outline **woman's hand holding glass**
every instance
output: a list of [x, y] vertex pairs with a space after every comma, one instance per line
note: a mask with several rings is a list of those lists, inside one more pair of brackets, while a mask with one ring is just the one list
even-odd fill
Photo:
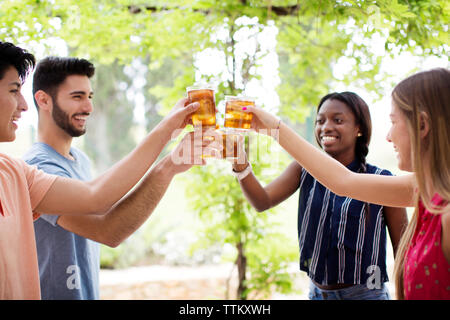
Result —
[[247, 106], [243, 108], [243, 112], [253, 113], [252, 121], [251, 125], [251, 129], [259, 133], [270, 134], [270, 131], [273, 130], [279, 129], [280, 122], [280, 118], [264, 110], [260, 107], [254, 106]]

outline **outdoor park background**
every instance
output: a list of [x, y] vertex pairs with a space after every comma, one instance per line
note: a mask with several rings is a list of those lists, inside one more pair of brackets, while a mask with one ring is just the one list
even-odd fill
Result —
[[[368, 162], [400, 174], [392, 147], [385, 139], [389, 127], [390, 93], [396, 82], [419, 70], [449, 66], [448, 27], [450, 7], [446, 1], [278, 1], [146, 1], [145, 5], [136, 1], [12, 1], [0, 0], [0, 39], [20, 45], [35, 53], [38, 59], [47, 55], [76, 56], [90, 59], [98, 68], [92, 83], [94, 91], [94, 111], [89, 120], [87, 134], [74, 140], [74, 145], [85, 151], [92, 159], [94, 177], [98, 175], [129, 152], [162, 118], [185, 92], [183, 88], [196, 82], [208, 82], [217, 85], [216, 102], [222, 101], [224, 95], [243, 93], [256, 97], [258, 105], [279, 115], [305, 137], [313, 142], [314, 109], [320, 98], [328, 92], [349, 90], [358, 93], [370, 106], [373, 128]], [[297, 216], [298, 193], [268, 212], [256, 213], [242, 197], [238, 183], [229, 173], [230, 165], [224, 161], [210, 160], [208, 166], [176, 176], [154, 213], [139, 230], [117, 248], [102, 247], [101, 297], [107, 299], [169, 299], [280, 298], [306, 299], [308, 290], [307, 276], [298, 271]], [[283, 170], [291, 158], [271, 140], [250, 134], [250, 155], [255, 173], [264, 183], [269, 182]], [[16, 142], [0, 145], [0, 151], [20, 158], [35, 140], [37, 117], [31, 94], [31, 76], [22, 89], [30, 108], [20, 119]], [[392, 249], [388, 240], [388, 268], [392, 271]], [[243, 273], [247, 280], [239, 290], [239, 277]], [[174, 140], [163, 150], [163, 155], [170, 151]], [[248, 264], [241, 264], [243, 256]]]

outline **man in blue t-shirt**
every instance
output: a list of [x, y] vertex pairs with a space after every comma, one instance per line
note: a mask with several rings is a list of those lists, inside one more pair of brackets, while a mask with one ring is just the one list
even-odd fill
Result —
[[[42, 299], [99, 299], [99, 246], [97, 242], [85, 238], [65, 229], [63, 216], [43, 214], [34, 223], [37, 248]], [[78, 149], [71, 147], [69, 152], [72, 159], [67, 158], [58, 152], [52, 147], [44, 142], [36, 142], [23, 158], [28, 164], [35, 165], [47, 173], [87, 181], [91, 180], [90, 163], [86, 155]]]
[[[172, 153], [180, 153], [186, 144], [192, 142], [193, 134], [187, 134], [177, 148], [169, 155], [165, 157], [148, 172], [136, 188], [103, 215], [78, 216], [74, 215], [43, 215], [34, 223], [38, 255], [41, 291], [42, 299], [99, 299], [99, 242], [113, 247], [118, 245], [142, 225], [152, 212], [163, 196], [175, 174], [188, 170], [192, 163], [199, 163], [193, 154], [189, 161], [172, 161]], [[37, 65], [33, 80], [33, 92], [35, 104], [39, 113], [38, 140], [24, 156], [25, 161], [49, 173], [85, 181], [91, 181], [90, 164], [88, 157], [81, 151], [71, 146], [73, 137], [82, 136], [86, 130], [86, 120], [93, 110], [90, 78], [94, 75], [95, 67], [85, 59], [48, 57], [44, 59]], [[145, 154], [152, 163], [161, 150], [157, 149], [153, 154]], [[186, 101], [179, 101], [179, 104], [184, 105]], [[201, 164], [206, 163], [200, 159]]]

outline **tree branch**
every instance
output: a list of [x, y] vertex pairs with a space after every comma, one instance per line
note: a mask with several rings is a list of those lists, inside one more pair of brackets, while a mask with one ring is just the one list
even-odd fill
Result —
[[294, 5], [288, 6], [271, 6], [271, 11], [277, 15], [278, 16], [284, 16], [297, 15], [298, 12], [300, 8], [300, 5], [298, 4]]
[[[278, 16], [292, 16], [296, 15], [300, 8], [299, 4], [294, 5], [286, 6], [262, 6], [257, 8], [264, 10], [270, 10], [270, 12], [275, 14]], [[132, 5], [127, 6], [128, 11], [132, 14], [138, 14], [144, 11], [151, 12], [155, 12], [170, 11], [174, 9], [184, 9], [180, 7], [158, 6]], [[195, 9], [195, 8], [191, 11], [198, 12], [202, 13], [206, 15], [211, 13], [212, 9]], [[243, 4], [246, 4], [246, 1], [243, 1]]]

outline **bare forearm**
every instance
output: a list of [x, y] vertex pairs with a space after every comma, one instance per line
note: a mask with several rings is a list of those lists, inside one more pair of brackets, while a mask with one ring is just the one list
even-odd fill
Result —
[[[279, 176], [267, 185], [263, 187], [257, 179], [252, 173], [240, 181], [241, 188], [245, 196], [252, 206], [259, 211], [263, 211], [272, 208], [288, 198], [298, 189], [302, 167], [294, 160]], [[234, 165], [235, 171], [241, 171], [235, 166]]]
[[338, 194], [345, 192], [343, 181], [350, 175], [351, 171], [344, 167], [341, 163], [326, 155], [322, 151], [315, 147], [298, 135], [290, 128], [282, 123], [280, 127], [279, 140], [279, 144], [313, 176], [320, 182], [325, 185], [334, 192]]
[[102, 242], [110, 246], [114, 247], [118, 245], [133, 233], [147, 220], [163, 197], [174, 176], [174, 174], [166, 164], [164, 159], [157, 164], [150, 171], [136, 187], [135, 189], [122, 199], [108, 212], [103, 217], [102, 226], [99, 226], [99, 229], [104, 231]]
[[101, 214], [106, 212], [130, 190], [142, 177], [153, 163], [173, 134], [176, 129], [184, 128], [187, 123], [191, 113], [199, 107], [198, 103], [186, 105], [187, 97], [179, 100], [169, 115], [165, 117], [149, 135], [129, 155], [98, 178], [90, 182], [79, 182], [68, 179], [56, 179], [52, 186], [47, 192], [41, 202], [35, 209], [36, 212], [44, 212], [62, 215], [69, 214]]
[[256, 178], [252, 171], [248, 176], [243, 179], [239, 181], [242, 191], [244, 195], [250, 204], [259, 212], [261, 212], [271, 208], [271, 202], [269, 197], [266, 191]]
[[99, 177], [89, 182], [84, 182], [76, 180], [59, 177], [52, 186], [36, 209], [37, 212], [42, 212], [61, 215], [70, 214], [102, 214], [106, 212], [130, 190], [142, 177], [153, 163], [170, 138], [170, 134], [165, 126], [158, 126], [127, 156]]
[[90, 183], [94, 191], [92, 197], [98, 200], [102, 199], [100, 211], [107, 210], [130, 190], [142, 177], [154, 162], [170, 138], [170, 132], [162, 126], [158, 126], [127, 156], [116, 164], [101, 176]]
[[398, 177], [360, 174], [352, 172], [335, 159], [325, 154], [298, 135], [290, 128], [286, 125], [282, 123], [280, 127], [279, 138], [280, 145], [304, 168], [322, 184], [338, 195], [354, 198], [362, 201], [384, 205], [388, 206], [399, 207], [413, 206], [414, 179], [413, 175]]
[[[160, 161], [151, 169], [137, 186], [105, 213], [101, 215], [82, 215], [74, 216], [70, 215], [60, 216], [58, 224], [67, 230], [89, 239], [114, 247], [118, 245], [139, 228], [148, 218], [152, 213], [166, 192], [171, 181], [176, 174], [184, 172], [192, 167], [194, 160], [193, 156], [185, 163], [178, 164], [173, 161], [172, 154], [176, 154], [186, 143], [180, 143], [173, 152], [165, 157]], [[182, 142], [186, 142], [192, 139], [193, 135], [189, 133], [183, 138]]]

